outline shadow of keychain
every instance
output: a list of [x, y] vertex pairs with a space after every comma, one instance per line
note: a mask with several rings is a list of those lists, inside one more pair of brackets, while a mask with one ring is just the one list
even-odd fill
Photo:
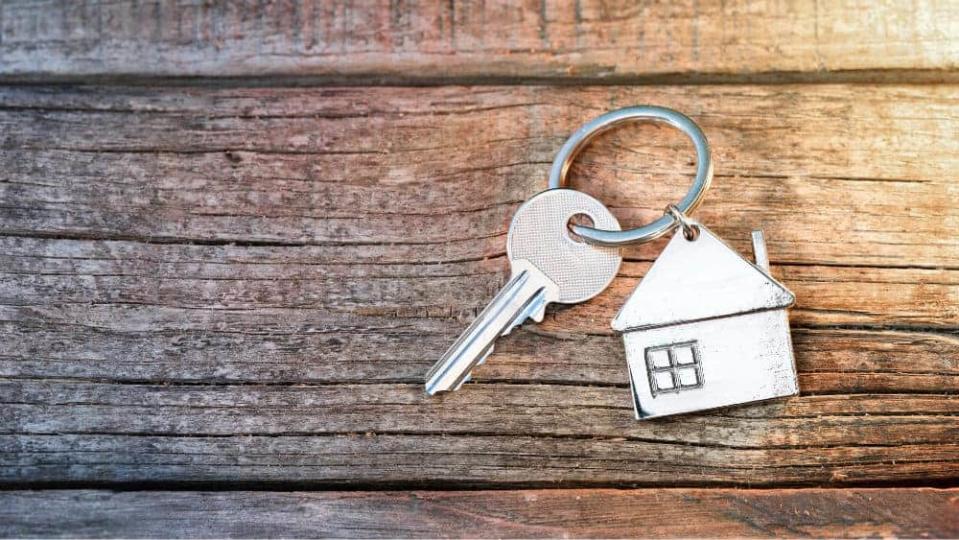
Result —
[[572, 160], [591, 139], [613, 127], [630, 121], [652, 121], [666, 123], [684, 132], [695, 143], [697, 166], [693, 187], [677, 205], [669, 205], [661, 218], [647, 225], [626, 231], [571, 225], [572, 230], [585, 241], [596, 246], [614, 247], [651, 241], [674, 230], [678, 230], [612, 321], [612, 327], [624, 338], [632, 399], [637, 420], [730, 406], [794, 395], [799, 392], [787, 312], [796, 297], [771, 275], [762, 231], [752, 232], [755, 263], [747, 260], [703, 225], [689, 217], [702, 201], [713, 177], [709, 145], [701, 129], [688, 116], [664, 107], [636, 106], [607, 113], [585, 124], [568, 139], [552, 163], [548, 188], [562, 189]]
[[[512, 270], [510, 279], [426, 375], [426, 390], [430, 395], [457, 390], [470, 378], [473, 369], [488, 357], [496, 339], [528, 320], [542, 321], [546, 305], [553, 302], [572, 304], [586, 301], [603, 291], [614, 278], [622, 261], [618, 249], [622, 245], [647, 242], [679, 229], [613, 321], [612, 328], [623, 334], [635, 414], [638, 419], [686, 413], [793, 395], [798, 389], [786, 309], [794, 303], [794, 295], [770, 275], [762, 232], [753, 232], [756, 263], [748, 261], [701, 224], [687, 216], [699, 205], [712, 179], [709, 145], [701, 129], [685, 115], [664, 107], [636, 106], [607, 113], [585, 124], [567, 140], [553, 162], [547, 190], [534, 196], [519, 207], [511, 223], [507, 239], [507, 254]], [[697, 153], [697, 172], [692, 188], [678, 204], [668, 206], [663, 216], [648, 225], [624, 231], [603, 203], [583, 193], [563, 187], [571, 161], [590, 140], [614, 126], [633, 121], [659, 121], [680, 129], [692, 139]], [[574, 225], [573, 217], [586, 215], [594, 226]]]

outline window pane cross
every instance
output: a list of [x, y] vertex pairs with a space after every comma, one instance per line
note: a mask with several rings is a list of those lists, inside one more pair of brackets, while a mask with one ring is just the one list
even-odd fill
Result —
[[701, 388], [704, 384], [699, 349], [696, 340], [666, 345], [646, 348], [645, 355], [652, 396], [667, 393], [676, 393], [686, 390]]

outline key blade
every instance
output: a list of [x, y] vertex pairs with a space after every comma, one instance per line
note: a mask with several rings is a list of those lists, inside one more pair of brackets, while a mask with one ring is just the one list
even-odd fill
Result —
[[470, 375], [471, 371], [491, 353], [495, 340], [520, 316], [525, 312], [531, 303], [541, 303], [545, 306], [556, 294], [556, 286], [533, 266], [521, 264], [514, 264], [514, 272], [512, 277], [487, 306], [427, 374], [426, 390], [429, 395], [458, 389]]

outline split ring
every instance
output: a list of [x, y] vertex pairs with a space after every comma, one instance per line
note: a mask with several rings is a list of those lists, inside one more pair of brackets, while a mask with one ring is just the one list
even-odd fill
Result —
[[689, 241], [695, 241], [699, 235], [699, 227], [688, 218], [688, 216], [681, 211], [675, 206], [675, 205], [671, 204], [665, 208], [665, 213], [674, 219], [677, 224], [681, 226], [685, 237]]
[[[696, 175], [692, 186], [685, 196], [675, 207], [682, 214], [688, 214], [695, 210], [701, 202], [712, 180], [713, 172], [708, 141], [699, 126], [687, 116], [674, 110], [656, 106], [634, 106], [612, 111], [594, 119], [580, 127], [563, 145], [553, 162], [550, 172], [548, 188], [553, 189], [566, 185], [566, 176], [573, 160], [592, 139], [611, 128], [630, 121], [652, 121], [666, 123], [684, 132], [694, 142], [697, 158]], [[571, 224], [572, 231], [590, 243], [605, 246], [621, 246], [626, 244], [647, 242], [655, 239], [678, 227], [680, 222], [667, 213], [655, 221], [644, 226], [622, 231], [615, 231]]]

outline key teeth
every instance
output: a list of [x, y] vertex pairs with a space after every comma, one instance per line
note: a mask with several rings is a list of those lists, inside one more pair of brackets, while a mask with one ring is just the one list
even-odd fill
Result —
[[510, 334], [513, 329], [523, 324], [526, 320], [531, 319], [538, 323], [543, 321], [545, 314], [545, 310], [547, 303], [543, 295], [537, 295], [537, 297], [533, 300], [521, 311], [517, 315], [506, 328], [501, 335], [504, 336]]
[[471, 379], [472, 373], [469, 373], [461, 380], [457, 386], [451, 389], [451, 391], [456, 391], [460, 389], [463, 385]]
[[[494, 348], [492, 345], [482, 355], [480, 359], [475, 363], [474, 368], [484, 364], [492, 353]], [[463, 385], [471, 380], [472, 376], [472, 368], [471, 371], [465, 375], [462, 380], [458, 383], [456, 387], [451, 389], [453, 391], [459, 390]]]
[[[483, 353], [481, 357], [476, 364], [476, 366], [483, 365], [487, 360], [492, 353], [494, 348], [495, 347], [491, 346]], [[464, 381], [469, 379], [471, 376], [471, 371], [466, 377]]]

